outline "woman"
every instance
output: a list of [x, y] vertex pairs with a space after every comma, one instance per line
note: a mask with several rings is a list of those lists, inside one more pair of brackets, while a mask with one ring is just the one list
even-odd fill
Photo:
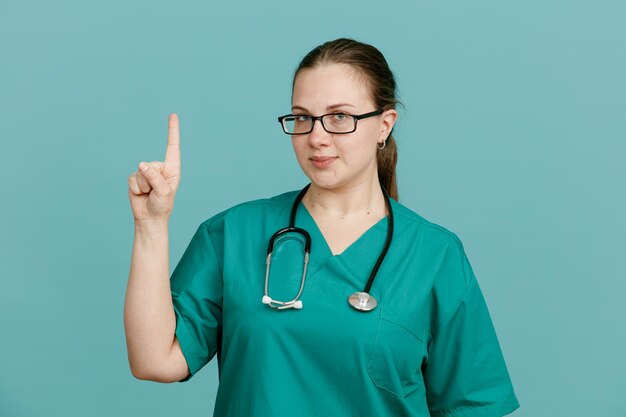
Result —
[[[397, 116], [396, 84], [383, 55], [373, 46], [342, 38], [317, 46], [302, 60], [293, 77], [292, 114], [279, 117], [283, 132], [289, 134], [299, 165], [311, 182], [307, 187], [268, 198], [240, 203], [202, 222], [168, 281], [167, 223], [180, 177], [178, 118], [171, 114], [166, 162], [153, 162], [129, 177], [129, 195], [135, 221], [135, 242], [125, 305], [125, 323], [131, 371], [137, 378], [162, 382], [187, 381], [217, 353], [220, 379], [214, 416], [412, 416], [491, 417], [507, 415], [519, 407], [486, 305], [460, 240], [454, 233], [428, 221], [399, 203], [395, 176], [396, 148], [392, 132]], [[291, 224], [306, 231], [275, 233]], [[310, 239], [310, 255], [304, 256], [308, 232]]]

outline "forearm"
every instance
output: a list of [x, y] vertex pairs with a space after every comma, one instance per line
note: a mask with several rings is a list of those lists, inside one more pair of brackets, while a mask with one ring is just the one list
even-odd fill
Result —
[[129, 361], [132, 373], [137, 377], [147, 379], [165, 365], [170, 356], [174, 339], [176, 320], [172, 303], [169, 276], [169, 258], [168, 227], [167, 223], [147, 223], [135, 223], [135, 234], [130, 271], [124, 307], [124, 322]]

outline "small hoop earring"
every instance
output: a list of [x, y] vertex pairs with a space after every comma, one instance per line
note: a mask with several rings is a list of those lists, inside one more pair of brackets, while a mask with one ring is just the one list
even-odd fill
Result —
[[383, 144], [383, 146], [382, 147], [378, 146], [378, 149], [381, 150], [385, 148], [387, 139], [386, 139], [382, 142]]

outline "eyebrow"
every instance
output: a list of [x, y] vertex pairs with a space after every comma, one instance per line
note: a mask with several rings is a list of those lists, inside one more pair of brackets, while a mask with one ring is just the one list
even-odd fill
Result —
[[[346, 103], [337, 103], [339, 104], [335, 104], [328, 106], [327, 106], [326, 110], [329, 110], [335, 108], [346, 106], [352, 107], [356, 107], [356, 106]], [[297, 109], [302, 110], [306, 112], [308, 112], [310, 111], [301, 106], [292, 106], [292, 111], [293, 111]]]

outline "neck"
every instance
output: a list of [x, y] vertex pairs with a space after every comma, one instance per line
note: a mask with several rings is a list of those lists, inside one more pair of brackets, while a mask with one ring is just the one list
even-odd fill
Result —
[[333, 219], [343, 219], [347, 217], [358, 217], [364, 215], [379, 217], [383, 217], [387, 214], [384, 196], [377, 175], [375, 175], [373, 179], [364, 181], [360, 183], [347, 187], [340, 187], [331, 189], [318, 186], [313, 181], [302, 200], [309, 211], [318, 213]]

